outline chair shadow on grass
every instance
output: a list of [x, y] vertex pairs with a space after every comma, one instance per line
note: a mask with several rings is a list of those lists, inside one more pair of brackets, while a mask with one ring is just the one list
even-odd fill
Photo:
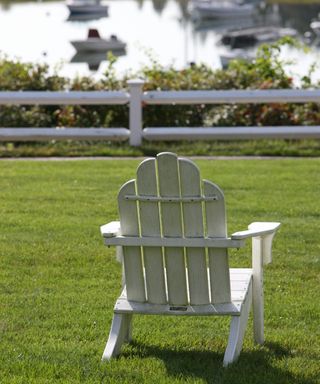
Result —
[[126, 356], [145, 358], [152, 357], [162, 360], [165, 365], [168, 375], [174, 377], [184, 380], [197, 379], [201, 379], [207, 383], [237, 383], [241, 382], [249, 384], [257, 383], [262, 384], [316, 384], [316, 380], [306, 378], [305, 376], [292, 375], [288, 370], [275, 367], [271, 362], [272, 359], [282, 359], [291, 356], [291, 352], [280, 345], [276, 343], [265, 343], [263, 348], [250, 352], [242, 351], [239, 360], [225, 369], [222, 364], [223, 360], [223, 353], [219, 353], [207, 351], [200, 351], [172, 350], [155, 346], [149, 346], [142, 343], [133, 341], [131, 344], [131, 351], [122, 353]]

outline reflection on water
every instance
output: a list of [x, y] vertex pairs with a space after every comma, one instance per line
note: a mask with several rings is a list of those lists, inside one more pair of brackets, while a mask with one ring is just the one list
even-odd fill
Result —
[[[320, 11], [320, 5], [310, 4], [299, 5], [295, 4], [265, 4], [265, 6], [260, 8], [258, 13], [256, 15], [239, 18], [232, 20], [232, 27], [237, 28], [259, 26], [270, 26], [270, 25], [282, 27], [288, 27], [296, 29], [301, 35], [310, 30], [310, 24], [318, 15]], [[200, 30], [221, 29], [223, 30], [230, 29], [230, 19], [195, 19], [194, 21], [195, 30]]]
[[[98, 28], [102, 36], [119, 35], [127, 44], [127, 54], [119, 57], [116, 67], [119, 72], [137, 69], [150, 62], [150, 57], [165, 65], [173, 65], [179, 68], [187, 65], [191, 62], [208, 64], [214, 68], [221, 68], [220, 57], [231, 49], [220, 44], [222, 34], [227, 30], [243, 27], [265, 26], [288, 27], [296, 29], [301, 39], [308, 30], [310, 36], [314, 36], [310, 28], [311, 21], [317, 19], [320, 8], [320, 4], [272, 4], [257, 0], [250, 0], [260, 4], [259, 13], [255, 16], [230, 20], [219, 19], [205, 20], [193, 19], [188, 10], [188, 0], [102, 0], [109, 8], [109, 15], [90, 15], [76, 16], [70, 15], [64, 1], [30, 2], [0, 1], [0, 36], [6, 36], [0, 39], [0, 52], [28, 61], [46, 62], [52, 67], [62, 62], [60, 73], [69, 76], [88, 74], [88, 65], [101, 73], [108, 64], [105, 55], [98, 54], [89, 58], [77, 55], [69, 41], [85, 39], [88, 28]], [[17, 33], [17, 25], [19, 25], [21, 33]]]
[[292, 4], [288, 5], [284, 4], [278, 4], [278, 12], [281, 22], [283, 25], [297, 29], [301, 34], [309, 30], [310, 30], [310, 22], [318, 17], [320, 10], [320, 4]]
[[[108, 56], [108, 52], [78, 52], [71, 58], [70, 62], [73, 63], [87, 63], [88, 65], [89, 70], [93, 71], [97, 71], [98, 70], [100, 65], [102, 61], [107, 61]], [[127, 53], [126, 52], [125, 50], [118, 50], [112, 52], [112, 55], [118, 57], [123, 56]]]
[[[260, 0], [247, 0], [246, 3], [263, 3], [268, 11], [271, 9], [280, 17], [280, 23], [284, 26], [289, 26], [303, 32], [309, 29], [310, 21], [316, 18], [320, 12], [320, 0], [317, 0], [305, 2], [303, 0], [299, 3], [294, 2], [290, 3], [278, 1], [280, 2], [273, 1], [271, 2]], [[151, 3], [153, 10], [156, 14], [161, 15], [170, 1], [174, 1], [177, 5], [184, 20], [190, 19], [190, 14], [188, 11], [189, 0], [132, 0], [132, 2], [136, 3], [141, 11], [145, 3]], [[3, 11], [9, 11], [13, 5], [30, 2], [30, 0], [0, 0], [0, 6]], [[69, 15], [68, 21], [83, 21], [102, 18], [106, 15], [87, 15]], [[50, 0], [36, 1], [33, 3], [48, 3], [53, 2]], [[110, 0], [106, 3], [112, 5], [113, 2], [119, 0]]]
[[[202, 19], [198, 18], [193, 20], [193, 27], [195, 32], [200, 32], [204, 33], [206, 32], [210, 32], [210, 30], [214, 30], [219, 32], [223, 32], [230, 29], [230, 19]], [[267, 18], [262, 16], [259, 14], [254, 16], [244, 17], [238, 18], [232, 22], [232, 28], [244, 28], [264, 25], [267, 21]]]

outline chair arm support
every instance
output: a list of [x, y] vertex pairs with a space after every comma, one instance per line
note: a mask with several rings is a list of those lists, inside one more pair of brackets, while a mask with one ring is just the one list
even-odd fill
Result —
[[264, 340], [264, 312], [263, 295], [264, 297], [263, 288], [263, 265], [271, 263], [272, 259], [272, 244], [273, 238], [277, 230], [280, 226], [280, 223], [274, 222], [254, 222], [248, 226], [248, 230], [234, 233], [231, 237], [233, 239], [241, 239], [252, 238], [252, 257], [253, 279], [253, 314], [254, 338], [256, 343], [263, 344]]
[[[118, 221], [112, 221], [100, 227], [100, 231], [103, 238], [111, 238], [121, 234], [120, 222]], [[116, 260], [121, 263], [123, 258], [123, 255], [122, 246], [116, 246]]]
[[[269, 264], [272, 260], [272, 241], [274, 236], [281, 224], [277, 222], [253, 222], [248, 226], [248, 230], [237, 232], [231, 235], [231, 239], [243, 239], [252, 238], [252, 247], [253, 257], [261, 257], [264, 264]], [[257, 245], [259, 249], [259, 252], [257, 252]], [[257, 244], [259, 243], [259, 247]]]
[[118, 221], [113, 221], [101, 226], [100, 229], [101, 235], [105, 238], [116, 237], [114, 236], [120, 235], [120, 222]]

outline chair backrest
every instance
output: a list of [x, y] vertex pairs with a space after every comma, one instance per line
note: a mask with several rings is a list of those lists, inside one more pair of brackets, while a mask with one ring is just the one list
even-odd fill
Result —
[[[136, 180], [132, 180], [123, 185], [118, 196], [121, 231], [121, 235], [138, 237], [201, 238], [206, 237], [227, 238], [224, 196], [219, 187], [207, 180], [201, 182], [199, 169], [193, 162], [170, 153], [161, 153], [155, 158], [146, 159], [138, 167]], [[134, 301], [180, 306], [230, 302], [230, 283], [227, 248], [198, 248], [135, 246], [124, 246], [123, 251], [123, 259], [126, 282], [127, 298]]]

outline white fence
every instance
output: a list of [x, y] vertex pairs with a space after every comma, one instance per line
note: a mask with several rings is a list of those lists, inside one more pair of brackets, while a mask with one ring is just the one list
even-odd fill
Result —
[[129, 119], [127, 127], [117, 128], [25, 128], [0, 128], [0, 141], [27, 141], [79, 139], [94, 140], [115, 140], [120, 141], [129, 140], [131, 146], [140, 146], [143, 139], [150, 140], [210, 140], [257, 139], [266, 138], [273, 139], [282, 138], [289, 139], [312, 138], [320, 138], [320, 126], [275, 126], [231, 127], [143, 127], [143, 120], [142, 105], [208, 104], [285, 103], [297, 103], [320, 102], [320, 90], [239, 90], [217, 91], [163, 91], [141, 92], [144, 82], [140, 80], [129, 80], [128, 85], [129, 89], [128, 93], [123, 91], [55, 92], [39, 92], [35, 91], [21, 92], [0, 92], [0, 105], [116, 105], [129, 105]]

